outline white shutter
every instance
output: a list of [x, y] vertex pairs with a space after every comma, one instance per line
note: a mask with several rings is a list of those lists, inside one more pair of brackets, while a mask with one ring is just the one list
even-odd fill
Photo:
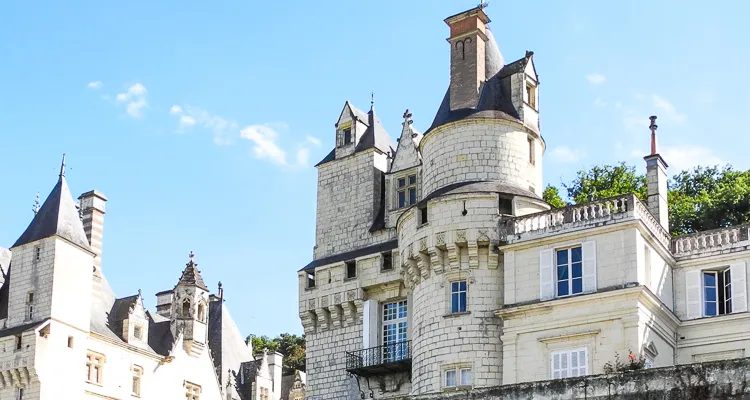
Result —
[[701, 270], [691, 270], [689, 271], [685, 271], [686, 287], [686, 313], [687, 319], [694, 319], [702, 317], [702, 295]]
[[551, 366], [552, 376], [553, 379], [557, 379], [560, 378], [560, 359], [562, 355], [558, 352], [556, 352], [552, 354]]
[[552, 248], [547, 250], [540, 251], [539, 257], [540, 279], [540, 300], [546, 300], [554, 298], [554, 281], [553, 256], [554, 252]]
[[379, 325], [378, 321], [379, 317], [378, 308], [379, 305], [377, 301], [373, 300], [366, 300], [363, 305], [363, 349], [379, 346], [377, 341]]
[[731, 291], [732, 313], [744, 312], [748, 311], [747, 286], [746, 266], [745, 262], [739, 262], [741, 263], [731, 264], [730, 267]]
[[595, 241], [587, 241], [582, 244], [582, 266], [583, 288], [583, 293], [589, 293], [597, 291], [596, 256], [596, 245]]

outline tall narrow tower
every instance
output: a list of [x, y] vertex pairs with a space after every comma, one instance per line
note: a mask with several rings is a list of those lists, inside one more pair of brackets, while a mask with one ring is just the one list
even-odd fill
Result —
[[175, 337], [182, 333], [186, 351], [190, 354], [197, 355], [202, 352], [207, 343], [208, 309], [208, 290], [202, 279], [196, 263], [193, 262], [194, 254], [190, 252], [189, 259], [179, 281], [174, 289], [174, 299], [172, 304], [171, 329]]

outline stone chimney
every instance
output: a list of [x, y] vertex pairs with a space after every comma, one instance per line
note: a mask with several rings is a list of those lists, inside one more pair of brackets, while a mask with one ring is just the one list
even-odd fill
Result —
[[103, 231], [103, 227], [105, 211], [105, 207], [107, 200], [106, 196], [100, 192], [93, 190], [79, 196], [81, 214], [84, 230], [91, 248], [96, 254], [94, 261], [95, 275], [100, 275]]
[[485, 67], [485, 45], [488, 38], [486, 34], [487, 25], [490, 21], [484, 10], [484, 4], [472, 9], [450, 17], [444, 20], [450, 27], [450, 36], [447, 40], [451, 47], [450, 103], [450, 109], [476, 108], [479, 98], [479, 88], [486, 78]]
[[668, 232], [669, 230], [669, 220], [667, 196], [668, 191], [667, 184], [667, 175], [666, 170], [668, 166], [661, 156], [657, 153], [656, 136], [657, 125], [655, 123], [657, 116], [650, 116], [651, 124], [650, 123], [651, 136], [651, 154], [645, 157], [647, 172], [647, 193], [648, 197], [647, 202], [648, 207], [651, 213]]
[[267, 354], [268, 365], [273, 385], [272, 391], [273, 393], [271, 400], [280, 400], [281, 396], [281, 383], [283, 367], [283, 355], [277, 352]]

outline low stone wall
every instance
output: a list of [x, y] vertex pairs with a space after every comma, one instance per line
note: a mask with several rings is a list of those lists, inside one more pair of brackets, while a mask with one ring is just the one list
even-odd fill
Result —
[[653, 369], [609, 375], [599, 375], [510, 385], [476, 390], [449, 392], [433, 395], [402, 397], [401, 400], [555, 400], [582, 399], [653, 400], [712, 399], [750, 399], [750, 358]]

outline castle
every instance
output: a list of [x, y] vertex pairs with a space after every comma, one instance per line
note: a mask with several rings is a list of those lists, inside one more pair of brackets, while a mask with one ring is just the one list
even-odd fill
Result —
[[750, 247], [747, 225], [677, 237], [669, 236], [667, 200], [667, 164], [656, 150], [656, 126], [652, 118], [652, 149], [645, 158], [648, 184], [648, 201], [625, 195], [555, 210], [542, 200], [542, 161], [546, 146], [539, 126], [539, 81], [531, 51], [515, 62], [505, 63], [490, 29], [484, 5], [449, 17], [450, 84], [429, 128], [422, 134], [413, 127], [412, 116], [407, 110], [397, 142], [394, 146], [372, 107], [366, 114], [346, 101], [335, 125], [335, 147], [318, 165], [316, 238], [312, 261], [299, 271], [299, 315], [307, 338], [307, 399], [399, 398], [479, 390], [522, 383], [600, 374], [618, 353], [625, 359], [631, 350], [650, 368], [742, 358], [750, 355], [747, 269]]
[[115, 296], [103, 273], [101, 258], [106, 196], [95, 190], [81, 194], [78, 205], [72, 197], [65, 178], [63, 161], [59, 179], [28, 227], [8, 250], [0, 249], [0, 266], [3, 280], [0, 294], [0, 398], [22, 400], [51, 399], [135, 399], [242, 400], [296, 400], [304, 396], [304, 373], [282, 378], [283, 355], [277, 353], [253, 355], [252, 347], [246, 344], [228, 311], [220, 282], [217, 294], [212, 294], [204, 282], [192, 253], [174, 288], [157, 293], [156, 313], [145, 309], [141, 293], [119, 298]]

